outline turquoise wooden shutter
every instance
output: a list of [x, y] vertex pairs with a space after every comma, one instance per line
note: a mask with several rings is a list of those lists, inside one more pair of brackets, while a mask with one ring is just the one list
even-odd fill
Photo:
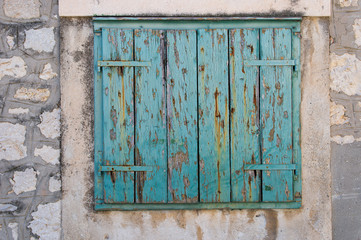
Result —
[[159, 26], [144, 20], [138, 24], [133, 20], [128, 20], [128, 24], [113, 22], [111, 28], [102, 22], [94, 25], [97, 30], [95, 40], [95, 129], [95, 181], [95, 196], [98, 209], [156, 209], [211, 208], [299, 207], [301, 195], [299, 129], [299, 110], [300, 92], [298, 23], [282, 22], [268, 25], [261, 21], [211, 22], [212, 28], [205, 22], [172, 22], [159, 21]]

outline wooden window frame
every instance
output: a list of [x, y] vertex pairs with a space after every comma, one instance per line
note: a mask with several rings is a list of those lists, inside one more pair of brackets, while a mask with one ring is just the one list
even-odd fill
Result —
[[[300, 128], [301, 79], [300, 58], [300, 26], [301, 18], [244, 18], [238, 17], [218, 18], [214, 17], [208, 18], [198, 17], [190, 18], [180, 17], [150, 18], [143, 17], [139, 18], [131, 17], [93, 17], [94, 33], [94, 164], [94, 172], [95, 188], [94, 192], [95, 204], [95, 210], [174, 210], [197, 209], [284, 209], [300, 208], [302, 197], [301, 165]], [[202, 28], [208, 29], [221, 28], [225, 29], [238, 28], [290, 28], [292, 31], [292, 59], [295, 61], [292, 76], [292, 138], [293, 147], [292, 151], [294, 170], [293, 178], [294, 198], [293, 202], [237, 202], [215, 203], [113, 203], [115, 204], [104, 203], [103, 185], [101, 171], [101, 162], [103, 149], [102, 114], [102, 76], [98, 66], [98, 60], [101, 60], [101, 28], [115, 28], [128, 29], [143, 28], [167, 30], [168, 29], [195, 29]]]

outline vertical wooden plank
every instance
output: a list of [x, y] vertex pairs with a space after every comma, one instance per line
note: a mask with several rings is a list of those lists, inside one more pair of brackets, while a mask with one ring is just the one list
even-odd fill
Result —
[[237, 202], [256, 202], [260, 200], [261, 186], [261, 173], [258, 171], [244, 171], [244, 164], [260, 164], [259, 131], [259, 72], [257, 66], [245, 67], [242, 60], [254, 60], [258, 59], [259, 53], [259, 29], [236, 29], [230, 31], [230, 57], [230, 72], [231, 116], [231, 171], [232, 201]]
[[103, 177], [99, 171], [102, 163], [103, 153], [103, 122], [102, 114], [103, 110], [102, 93], [102, 73], [98, 69], [97, 65], [97, 61], [102, 59], [102, 37], [101, 33], [94, 33], [94, 195], [95, 203], [99, 204], [103, 203], [104, 199], [103, 182]]
[[[291, 75], [292, 71], [291, 66], [262, 66], [260, 70], [261, 92], [261, 105], [262, 147], [262, 164], [288, 164], [292, 163], [292, 97], [291, 93], [292, 79]], [[261, 51], [260, 53], [261, 59], [268, 60], [276, 59], [277, 60], [284, 60], [291, 59], [291, 29], [262, 29], [260, 36]], [[293, 188], [292, 171], [282, 171], [263, 171], [262, 178], [263, 201], [276, 201], [280, 202], [293, 200]]]
[[[134, 120], [133, 85], [134, 72], [133, 68], [123, 67], [103, 67], [103, 108], [104, 156], [105, 165], [134, 165]], [[102, 29], [103, 51], [103, 60], [133, 60], [133, 30], [106, 29]], [[134, 172], [106, 172], [104, 175], [104, 191], [106, 203], [119, 202], [129, 203], [134, 202]]]
[[297, 165], [296, 175], [294, 181], [294, 197], [296, 201], [301, 201], [302, 197], [302, 188], [301, 181], [302, 183], [301, 162], [301, 148], [300, 144], [301, 136], [300, 111], [301, 97], [301, 71], [300, 66], [301, 68], [300, 61], [300, 37], [299, 32], [292, 32], [292, 59], [296, 59], [296, 69], [293, 73], [292, 78], [292, 113], [293, 135], [293, 163]]
[[167, 168], [166, 115], [166, 90], [164, 74], [163, 53], [164, 55], [164, 35], [163, 31], [157, 30], [135, 30], [135, 61], [151, 61], [151, 67], [136, 67], [136, 87], [135, 91], [136, 95], [136, 152], [136, 159], [137, 165], [146, 166], [155, 166], [153, 172], [136, 172], [136, 201], [139, 203], [146, 203], [167, 202]]
[[196, 30], [191, 30], [187, 31], [183, 30], [169, 30], [167, 33], [167, 108], [168, 130], [168, 202], [179, 203], [198, 202], [198, 150], [197, 127], [197, 91]]
[[198, 42], [198, 71], [199, 115], [199, 156], [200, 202], [230, 202], [230, 165], [229, 142], [229, 118], [228, 79], [228, 34], [226, 29], [212, 29], [210, 30], [200, 29], [197, 36]]

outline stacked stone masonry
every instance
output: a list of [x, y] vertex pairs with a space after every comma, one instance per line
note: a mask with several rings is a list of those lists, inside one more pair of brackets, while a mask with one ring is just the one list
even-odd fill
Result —
[[330, 27], [330, 71], [331, 103], [330, 115], [331, 125], [331, 159], [333, 190], [332, 195], [333, 213], [333, 239], [359, 239], [361, 235], [360, 227], [361, 223], [360, 215], [361, 209], [359, 205], [361, 198], [361, 176], [360, 172], [361, 166], [361, 70], [361, 1], [355, 0], [335, 0], [333, 4], [333, 15]]
[[60, 113], [59, 102], [60, 98], [59, 83], [59, 29], [58, 6], [57, 0], [0, 0], [0, 163], [0, 239], [8, 240], [35, 239], [55, 240], [60, 239], [60, 200], [61, 196], [60, 167]]

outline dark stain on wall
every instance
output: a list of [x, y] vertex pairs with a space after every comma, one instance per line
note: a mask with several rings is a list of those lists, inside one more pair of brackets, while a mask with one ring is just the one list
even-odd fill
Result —
[[266, 210], [265, 212], [264, 210], [266, 221], [266, 227], [267, 235], [265, 239], [266, 240], [272, 240], [277, 239], [278, 229], [278, 224], [277, 211], [273, 210]]

